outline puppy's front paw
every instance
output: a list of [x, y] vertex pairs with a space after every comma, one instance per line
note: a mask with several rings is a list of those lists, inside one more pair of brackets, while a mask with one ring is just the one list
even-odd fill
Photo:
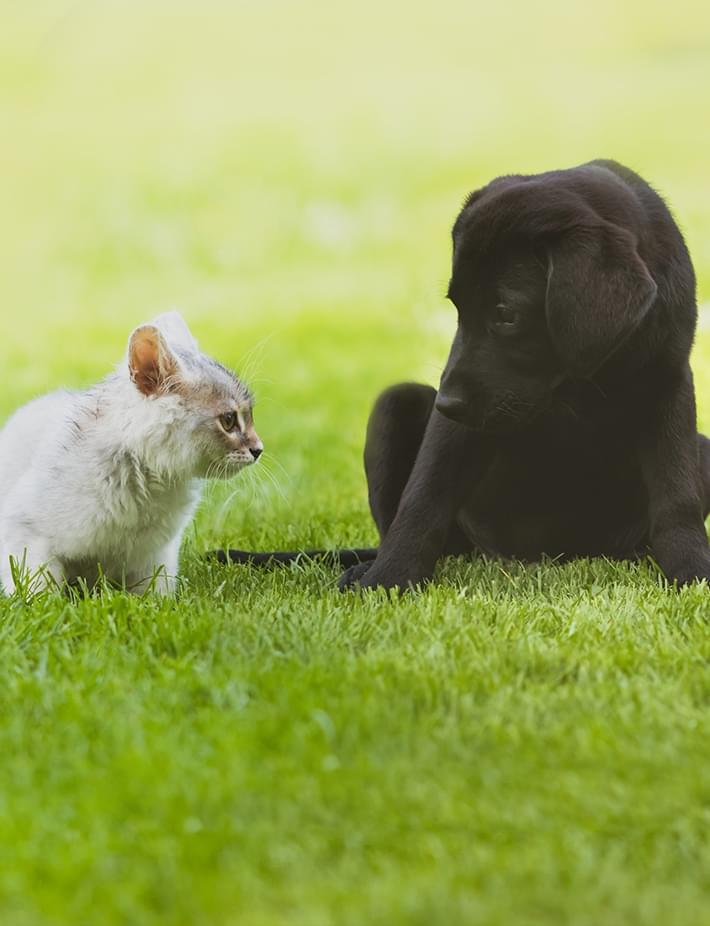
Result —
[[349, 569], [341, 578], [339, 586], [342, 591], [351, 588], [366, 590], [379, 588], [390, 589], [396, 589], [400, 592], [405, 592], [427, 581], [430, 577], [419, 570], [410, 568], [398, 568], [392, 564], [382, 565], [376, 561], [370, 564], [360, 564]]
[[678, 588], [682, 588], [695, 583], [706, 581], [710, 586], [710, 556], [703, 554], [684, 557], [683, 561], [663, 569], [669, 582]]
[[356, 564], [348, 569], [340, 578], [338, 585], [339, 591], [345, 591], [349, 589], [356, 588], [359, 584], [361, 579], [367, 572], [371, 568], [372, 562], [365, 562]]

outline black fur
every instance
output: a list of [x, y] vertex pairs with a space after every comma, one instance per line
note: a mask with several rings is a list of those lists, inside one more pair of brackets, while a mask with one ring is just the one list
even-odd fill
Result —
[[438, 393], [430, 387], [407, 383], [389, 389], [377, 400], [368, 427], [365, 456], [371, 510], [382, 540], [376, 560], [355, 565], [341, 578], [341, 587], [406, 587], [429, 579], [441, 555], [477, 552], [532, 561], [542, 556], [636, 558], [650, 552], [670, 581], [679, 584], [710, 578], [710, 553], [703, 520], [710, 508], [710, 441], [697, 434], [693, 381], [688, 360], [696, 326], [695, 276], [681, 233], [661, 198], [637, 174], [611, 161], [598, 161], [568, 170], [498, 178], [468, 199], [453, 228], [453, 268], [448, 295], [458, 310], [459, 324]]

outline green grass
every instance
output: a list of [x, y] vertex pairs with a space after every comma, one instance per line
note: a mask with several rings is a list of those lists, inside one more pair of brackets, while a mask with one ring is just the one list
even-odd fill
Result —
[[[131, 4], [5, 1], [0, 12], [0, 369], [0, 416], [49, 387], [89, 385], [119, 359], [132, 326], [177, 303], [206, 350], [248, 375], [258, 395], [257, 426], [268, 448], [264, 467], [229, 486], [212, 486], [185, 547], [185, 592], [177, 604], [110, 593], [88, 600], [0, 601], [0, 923], [4, 926], [188, 924], [192, 926], [422, 926], [564, 924], [575, 926], [697, 926], [710, 922], [710, 593], [703, 586], [670, 593], [650, 565], [444, 563], [438, 583], [416, 597], [339, 596], [336, 571], [319, 565], [262, 573], [207, 565], [200, 554], [217, 542], [255, 548], [373, 543], [360, 459], [367, 412], [380, 387], [401, 378], [437, 381], [455, 319], [445, 301], [450, 227], [464, 194], [501, 172], [542, 170], [606, 155], [627, 162], [649, 178], [671, 201], [695, 256], [701, 302], [710, 302], [710, 186], [707, 172], [710, 17], [705, 4], [667, 3], [508, 5], [302, 2]], [[710, 338], [702, 333], [694, 356], [701, 424], [710, 429]]]

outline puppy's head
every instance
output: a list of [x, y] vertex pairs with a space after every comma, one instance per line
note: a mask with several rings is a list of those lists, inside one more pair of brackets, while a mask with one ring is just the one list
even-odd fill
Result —
[[[480, 430], [510, 430], [532, 419], [550, 399], [556, 386], [566, 378], [588, 379], [600, 369], [643, 320], [655, 298], [656, 286], [636, 249], [634, 232], [603, 217], [582, 192], [559, 182], [534, 178], [505, 178], [472, 195], [454, 225], [453, 269], [448, 295], [458, 311], [458, 326], [439, 392], [437, 407], [442, 414]], [[622, 192], [612, 189], [610, 198], [623, 197]]]

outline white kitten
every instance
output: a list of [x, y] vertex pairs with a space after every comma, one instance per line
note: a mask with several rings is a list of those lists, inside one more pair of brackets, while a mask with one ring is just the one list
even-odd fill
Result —
[[8, 594], [15, 590], [11, 558], [29, 574], [38, 573], [40, 582], [84, 580], [91, 586], [101, 573], [136, 593], [144, 592], [160, 569], [154, 588], [169, 595], [175, 587], [181, 538], [199, 500], [201, 480], [209, 476], [225, 477], [254, 462], [263, 449], [252, 422], [252, 399], [248, 389], [223, 367], [200, 352], [181, 315], [171, 311], [132, 332], [125, 361], [113, 375], [85, 393], [57, 392], [38, 399], [21, 408], [0, 431], [0, 581]]

